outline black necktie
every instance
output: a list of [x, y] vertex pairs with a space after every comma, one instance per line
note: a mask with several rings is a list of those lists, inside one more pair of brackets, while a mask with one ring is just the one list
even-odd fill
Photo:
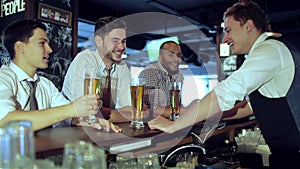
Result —
[[38, 106], [37, 101], [35, 95], [37, 81], [33, 82], [34, 81], [26, 81], [30, 88], [29, 102], [30, 104], [30, 110], [38, 110]]
[[111, 69], [106, 69], [107, 73], [105, 84], [104, 90], [103, 93], [103, 107], [110, 108], [111, 92], [111, 80], [110, 75]]

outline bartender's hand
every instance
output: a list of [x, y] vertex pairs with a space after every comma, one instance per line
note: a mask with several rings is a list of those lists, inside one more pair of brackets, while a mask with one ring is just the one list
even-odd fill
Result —
[[107, 132], [109, 132], [111, 130], [117, 133], [121, 133], [122, 131], [122, 130], [119, 126], [115, 125], [111, 122], [102, 118], [97, 118], [98, 122], [99, 123], [91, 123], [83, 121], [77, 121], [79, 122], [75, 125], [79, 126], [88, 127], [92, 127], [99, 130], [103, 130]]
[[171, 125], [172, 126], [174, 122], [175, 121], [170, 121], [170, 120], [164, 117], [159, 116], [159, 117], [156, 118], [148, 122], [148, 127], [149, 125], [150, 129], [157, 129], [163, 131], [167, 133], [171, 133], [174, 131], [170, 130]]

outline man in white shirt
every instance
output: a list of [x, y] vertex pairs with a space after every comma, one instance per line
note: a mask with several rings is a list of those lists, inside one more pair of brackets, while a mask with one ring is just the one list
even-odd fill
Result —
[[[87, 95], [79, 98], [70, 103], [69, 101], [65, 99], [51, 81], [44, 77], [37, 75], [36, 72], [37, 68], [48, 68], [49, 54], [53, 51], [49, 45], [49, 40], [46, 34], [46, 27], [42, 23], [31, 20], [21, 20], [12, 23], [5, 28], [3, 32], [3, 42], [11, 58], [11, 64], [2, 66], [0, 70], [0, 105], [1, 109], [0, 116], [0, 125], [4, 125], [7, 121], [16, 120], [28, 120], [32, 122], [33, 128], [35, 131], [49, 126], [70, 118], [91, 115], [95, 114], [98, 111], [100, 95]], [[102, 121], [103, 123], [95, 127], [99, 128], [104, 127], [109, 131], [111, 127], [114, 131], [119, 132], [119, 128], [111, 124], [107, 121]], [[35, 82], [36, 86], [33, 95], [30, 94], [30, 82]], [[31, 106], [33, 100], [35, 100], [35, 108]], [[30, 99], [30, 97], [34, 97], [34, 99]]]
[[[124, 53], [126, 46], [126, 25], [124, 21], [115, 17], [104, 17], [97, 20], [94, 31], [94, 38], [97, 49], [95, 50], [86, 49], [78, 54], [74, 59], [69, 67], [67, 72], [65, 78], [63, 86], [62, 91], [66, 98], [73, 100], [83, 95], [84, 66], [89, 65], [98, 67], [103, 78], [99, 80], [104, 80], [107, 75], [106, 69], [110, 70], [111, 86], [111, 92], [109, 101], [108, 106], [104, 106], [101, 110], [102, 114], [106, 119], [110, 119], [112, 121], [118, 121], [121, 119], [128, 121], [130, 120], [130, 117], [123, 119], [117, 111], [112, 111], [110, 110], [122, 108], [127, 106], [131, 106], [130, 87], [130, 82], [131, 78], [129, 69], [126, 63], [122, 61], [122, 54]], [[103, 100], [103, 95], [101, 100], [105, 102], [108, 100]]]
[[[228, 8], [224, 15], [225, 35], [223, 41], [230, 45], [233, 54], [248, 54], [247, 58], [241, 67], [218, 85], [198, 103], [193, 103], [183, 115], [179, 119], [174, 122], [159, 118], [148, 123], [150, 127], [162, 130], [168, 132], [174, 132], [182, 128], [188, 127], [196, 122], [207, 120], [218, 122], [222, 116], [222, 112], [227, 111], [234, 108], [236, 100], [243, 101], [244, 104], [238, 104], [239, 109], [232, 119], [237, 118], [246, 117], [254, 112], [256, 119], [258, 122], [263, 135], [272, 153], [270, 163], [271, 167], [286, 168], [291, 168], [290, 166], [296, 165], [300, 158], [299, 152], [300, 148], [299, 120], [297, 121], [295, 114], [300, 114], [290, 106], [289, 95], [295, 89], [291, 87], [298, 81], [292, 81], [295, 77], [295, 65], [292, 54], [286, 46], [278, 40], [268, 39], [268, 35], [265, 33], [267, 25], [266, 18], [264, 13], [257, 4], [251, 1], [241, 1]], [[250, 101], [243, 99], [249, 94]], [[299, 106], [299, 95], [296, 99]]]

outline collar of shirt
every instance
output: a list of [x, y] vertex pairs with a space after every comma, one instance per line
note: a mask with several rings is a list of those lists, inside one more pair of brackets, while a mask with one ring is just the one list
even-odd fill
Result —
[[165, 73], [169, 74], [167, 70], [162, 66], [160, 62], [157, 62], [157, 64], [159, 68], [160, 69], [164, 71]]
[[251, 48], [248, 54], [248, 55], [255, 49], [258, 44], [262, 42], [267, 38], [270, 37], [265, 33], [264, 33], [260, 35], [255, 42]]
[[22, 69], [12, 62], [10, 62], [9, 67], [13, 72], [15, 72], [16, 75], [19, 80], [22, 81], [29, 79], [29, 81], [36, 81], [38, 78], [38, 76], [35, 72], [34, 78], [32, 78], [22, 70]]
[[[101, 57], [99, 54], [98, 50], [99, 49], [95, 50], [95, 56], [98, 56], [96, 58], [97, 62], [100, 67], [100, 69], [101, 73], [106, 72], [106, 66]], [[114, 63], [111, 68], [112, 68], [111, 73], [113, 73], [116, 69], [116, 63]]]
[[[183, 76], [180, 70], [178, 70], [178, 73], [173, 75], [171, 75], [173, 79], [176, 79], [174, 80], [178, 82], [179, 81], [183, 81]], [[167, 70], [162, 66], [160, 62], [157, 62], [157, 64], [159, 68], [160, 69], [164, 71], [165, 73], [169, 74]]]

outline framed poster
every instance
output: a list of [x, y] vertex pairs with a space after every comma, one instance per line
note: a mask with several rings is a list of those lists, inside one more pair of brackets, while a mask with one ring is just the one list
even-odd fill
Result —
[[72, 26], [72, 12], [54, 7], [47, 4], [41, 3], [39, 3], [38, 10], [38, 16], [37, 18], [44, 21], [48, 21], [54, 23], [66, 26]]

